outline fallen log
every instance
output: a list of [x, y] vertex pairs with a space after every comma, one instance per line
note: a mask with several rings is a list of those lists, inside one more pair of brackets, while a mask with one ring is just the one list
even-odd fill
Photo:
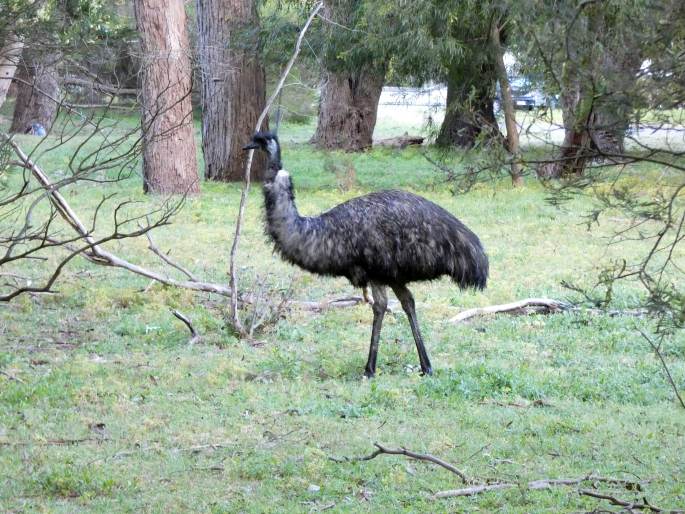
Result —
[[403, 149], [408, 146], [417, 145], [422, 145], [425, 138], [422, 136], [410, 136], [405, 133], [405, 135], [396, 137], [388, 138], [376, 141], [373, 146], [377, 146], [391, 148]]
[[555, 313], [570, 309], [570, 305], [557, 300], [544, 298], [529, 298], [510, 303], [470, 309], [461, 312], [448, 320], [452, 323], [460, 323], [468, 320], [474, 317], [492, 314], [503, 313], [521, 315], [521, 314], [544, 313]]

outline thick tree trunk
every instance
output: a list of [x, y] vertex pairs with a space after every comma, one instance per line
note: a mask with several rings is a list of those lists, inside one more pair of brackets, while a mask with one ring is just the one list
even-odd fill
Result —
[[21, 39], [10, 33], [6, 39], [4, 46], [0, 50], [0, 108], [4, 103], [8, 92], [23, 50], [24, 43]]
[[317, 128], [311, 141], [316, 147], [324, 149], [338, 149], [348, 151], [360, 151], [372, 146], [372, 137], [376, 122], [378, 105], [385, 77], [385, 69], [371, 68], [371, 69], [348, 73], [342, 72], [327, 72], [322, 92]]
[[494, 111], [495, 81], [494, 65], [490, 62], [485, 62], [475, 66], [467, 58], [451, 64], [448, 74], [446, 113], [437, 139], [436, 144], [443, 147], [454, 146], [464, 148], [470, 148], [474, 146], [479, 136], [483, 133], [487, 139], [501, 143], [503, 138], [496, 121]]
[[333, 22], [327, 25], [329, 32], [325, 37], [333, 42], [324, 59], [325, 65], [316, 133], [310, 141], [317, 147], [324, 149], [338, 149], [348, 151], [359, 151], [372, 146], [372, 137], [376, 122], [378, 105], [388, 65], [385, 61], [369, 57], [365, 60], [357, 57], [355, 62], [349, 62], [339, 57], [339, 45], [348, 45], [348, 34], [343, 27], [353, 26], [361, 4], [360, 0], [326, 0], [324, 4], [324, 17]]
[[491, 28], [491, 42], [496, 68], [497, 76], [500, 86], [507, 136], [507, 147], [512, 156], [510, 172], [512, 182], [515, 187], [523, 185], [520, 163], [519, 138], [515, 115], [515, 109], [510, 85], [504, 61], [504, 51], [501, 44], [499, 22], [493, 21]]
[[[251, 138], [258, 118], [266, 103], [266, 89], [264, 69], [259, 57], [257, 31], [259, 20], [254, 0], [197, 0], [198, 48], [202, 80], [202, 129], [205, 166], [205, 177], [211, 180], [238, 181], [243, 179], [247, 154], [241, 149]], [[266, 167], [264, 152], [255, 152], [252, 166], [252, 180], [260, 180]]]
[[[560, 178], [583, 175], [588, 164], [594, 159], [606, 157], [619, 160], [624, 151], [624, 140], [633, 110], [630, 91], [635, 85], [642, 58], [639, 44], [623, 40], [617, 41], [611, 39], [612, 28], [601, 10], [587, 7], [583, 20], [586, 32], [576, 34], [569, 43], [570, 58], [564, 63], [561, 80], [562, 89], [561, 96], [565, 133], [564, 141], [554, 162], [545, 165], [538, 173], [545, 178]], [[590, 34], [603, 45], [598, 48], [588, 46], [586, 34]]]
[[57, 66], [60, 56], [55, 53], [39, 53], [29, 50], [23, 62], [19, 64], [15, 79], [18, 85], [18, 90], [13, 119], [10, 132], [23, 133], [28, 131], [33, 123], [39, 123], [49, 132], [56, 116], [60, 93]]
[[135, 0], [134, 5], [136, 20], [140, 37], [142, 56], [142, 122], [144, 133], [143, 162], [144, 192], [164, 194], [195, 194], [200, 192], [196, 158], [196, 148], [192, 122], [190, 53], [186, 25], [186, 17], [183, 0]]

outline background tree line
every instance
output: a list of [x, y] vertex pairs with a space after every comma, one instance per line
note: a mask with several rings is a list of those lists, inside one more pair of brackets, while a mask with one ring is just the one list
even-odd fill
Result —
[[[514, 185], [520, 185], [524, 174], [563, 179], [552, 187], [558, 202], [588, 188], [607, 166], [623, 166], [643, 159], [681, 172], [680, 150], [666, 146], [647, 147], [633, 136], [646, 116], [667, 127], [681, 126], [680, 114], [685, 97], [685, 6], [678, 0], [486, 0], [404, 0], [396, 3], [361, 0], [325, 0], [318, 22], [312, 26], [292, 84], [283, 92], [283, 105], [300, 103], [299, 110], [318, 116], [311, 144], [325, 150], [361, 151], [371, 147], [382, 86], [444, 83], [447, 87], [447, 110], [433, 140], [437, 147], [476, 149], [481, 157], [476, 175], [451, 174], [466, 181], [509, 173]], [[295, 37], [314, 2], [287, 0], [198, 0], [194, 2], [150, 0], [103, 2], [88, 0], [0, 0], [0, 103], [9, 95], [15, 97], [11, 132], [27, 132], [40, 125], [49, 134], [60, 136], [66, 128], [59, 112], [71, 113], [99, 129], [106, 117], [94, 113], [140, 113], [143, 188], [148, 192], [199, 194], [201, 173], [206, 180], [240, 181], [246, 161], [241, 146], [249, 139], [270, 87], [291, 52]], [[562, 109], [563, 144], [545, 146], [543, 154], [520, 151], [517, 136], [527, 128], [516, 124], [509, 79], [512, 72], [528, 78]], [[605, 208], [622, 208], [633, 216], [637, 227], [647, 218], [659, 244], [679, 244], [680, 188], [669, 187], [662, 199], [648, 202], [618, 191], [597, 198]], [[614, 276], [641, 276], [659, 308], [679, 297], [678, 288], [655, 278], [648, 270], [656, 255], [673, 255], [662, 247]], [[192, 121], [194, 112], [200, 117], [203, 170], [198, 172]], [[257, 157], [251, 170], [256, 180], [265, 164]], [[505, 53], [515, 58], [514, 70], [504, 67]], [[280, 106], [269, 121], [273, 128], [282, 114]], [[667, 309], [671, 319], [685, 319], [685, 314]], [[505, 123], [499, 123], [495, 105], [500, 105]]]

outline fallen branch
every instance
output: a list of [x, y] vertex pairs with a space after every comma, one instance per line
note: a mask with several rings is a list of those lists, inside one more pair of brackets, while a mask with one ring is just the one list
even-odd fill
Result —
[[70, 439], [51, 439], [43, 441], [18, 441], [14, 442], [10, 441], [0, 441], [0, 446], [55, 446], [65, 446], [91, 442], [101, 443], [103, 441], [109, 441], [109, 438], [100, 438], [86, 437], [88, 438]]
[[376, 141], [373, 146], [387, 147], [390, 148], [403, 149], [409, 146], [415, 145], [419, 146], [423, 144], [425, 138], [422, 136], [410, 136], [405, 133], [405, 135], [401, 136], [383, 139]]
[[22, 384], [25, 384], [26, 382], [18, 377], [15, 376], [9, 373], [2, 370], [0, 370], [0, 374], [6, 377], [10, 380], [12, 380]]
[[[499, 482], [481, 483], [476, 479], [469, 479], [467, 475], [452, 464], [432, 455], [416, 453], [403, 447], [398, 449], [388, 448], [378, 443], [373, 443], [376, 448], [371, 454], [359, 457], [337, 457], [329, 456], [329, 459], [337, 463], [369, 461], [382, 454], [406, 456], [413, 459], [430, 462], [439, 466], [457, 475], [463, 483], [470, 486], [464, 488], [441, 491], [433, 494], [432, 499], [437, 499], [477, 495], [486, 492], [515, 488], [530, 490], [542, 490], [562, 486], [576, 486], [586, 482], [594, 484], [599, 483], [618, 485], [628, 490], [641, 491], [643, 481], [635, 481], [611, 477], [598, 476], [590, 474], [581, 478], [557, 479], [538, 479], [523, 484], [515, 482]], [[648, 506], [654, 512], [668, 512], [651, 507], [646, 501], [643, 505]], [[627, 506], [629, 503], [616, 503], [615, 505]], [[614, 497], [595, 496], [607, 499]], [[641, 508], [638, 504], [633, 508]], [[681, 513], [682, 511], [667, 511]], [[585, 490], [578, 491], [583, 494]]]
[[514, 314], [549, 313], [561, 312], [570, 308], [568, 304], [557, 300], [542, 298], [529, 298], [510, 303], [470, 309], [464, 311], [449, 319], [449, 323], [460, 323], [477, 316], [501, 313]]
[[197, 342], [201, 339], [201, 337], [194, 327], [190, 319], [186, 316], [181, 313], [176, 309], [170, 311], [174, 316], [185, 324], [191, 334], [191, 339], [187, 342], [191, 346]]
[[578, 491], [580, 495], [606, 500], [608, 501], [613, 505], [624, 507], [629, 512], [632, 510], [644, 510], [656, 513], [680, 514], [685, 513], [685, 510], [673, 509], [665, 509], [654, 506], [647, 502], [645, 497], [642, 502], [631, 502], [623, 500], [607, 494], [590, 490], [582, 489]]
[[167, 264], [180, 271], [184, 274], [193, 282], [199, 282], [199, 279], [187, 269], [181, 265], [172, 260], [168, 255], [161, 252], [157, 246], [155, 245], [149, 232], [146, 232], [146, 236], [148, 241], [148, 249], [151, 251]]
[[129, 262], [103, 249], [95, 240], [78, 216], [42, 169], [28, 157], [18, 145], [10, 138], [5, 136], [7, 141], [26, 168], [30, 170], [32, 174], [45, 190], [51, 202], [61, 216], [83, 240], [89, 244], [80, 254], [92, 262], [107, 266], [116, 267], [124, 269], [166, 285], [199, 291], [219, 294], [223, 296], [230, 296], [230, 289], [224, 285], [195, 281], [180, 281]]
[[596, 483], [605, 483], [619, 485], [628, 490], [642, 491], [642, 487], [640, 482], [608, 477], [589, 475], [581, 478], [561, 479], [539, 479], [523, 484], [512, 482], [499, 482], [488, 484], [482, 484], [466, 488], [438, 492], [433, 495], [433, 499], [438, 499], [454, 497], [471, 496], [476, 495], [481, 493], [512, 488], [519, 488], [529, 490], [543, 490], [561, 486], [574, 486], [579, 485], [585, 482]]
[[373, 443], [377, 449], [372, 453], [366, 456], [360, 457], [344, 457], [340, 458], [332, 457], [328, 457], [335, 462], [354, 462], [371, 460], [378, 456], [383, 454], [394, 455], [403, 455], [413, 459], [431, 462], [459, 476], [463, 483], [473, 483], [464, 473], [453, 465], [441, 459], [430, 454], [419, 454], [402, 447], [397, 449], [388, 448], [378, 443]]

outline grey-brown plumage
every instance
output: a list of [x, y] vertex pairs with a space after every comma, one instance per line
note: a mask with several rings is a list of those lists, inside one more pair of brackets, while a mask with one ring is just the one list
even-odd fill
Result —
[[435, 279], [447, 274], [462, 288], [485, 288], [488, 275], [488, 259], [477, 236], [446, 210], [424, 198], [408, 192], [393, 190], [376, 192], [347, 201], [317, 216], [311, 217], [300, 216], [296, 208], [292, 180], [281, 164], [280, 146], [276, 137], [268, 132], [255, 133], [251, 143], [244, 148], [258, 148], [268, 152], [269, 162], [263, 185], [266, 215], [266, 230], [276, 249], [285, 260], [316, 274], [345, 277], [356, 287], [371, 286], [374, 302], [373, 307], [374, 317], [370, 350], [365, 372], [365, 376], [374, 376], [380, 330], [387, 306], [386, 285], [393, 289], [408, 317], [415, 340], [423, 373], [431, 373], [431, 365], [418, 327], [412, 295], [405, 285], [410, 282]]

